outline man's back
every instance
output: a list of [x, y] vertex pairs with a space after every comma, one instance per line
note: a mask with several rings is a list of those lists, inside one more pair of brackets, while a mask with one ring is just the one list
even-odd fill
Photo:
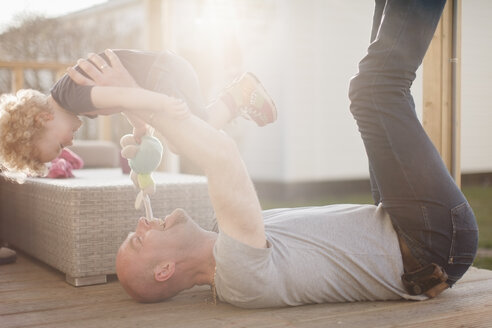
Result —
[[371, 205], [330, 205], [330, 206], [272, 210], [264, 211], [265, 229], [269, 247], [265, 249], [256, 249], [240, 243], [220, 232], [214, 251], [217, 264], [216, 286], [219, 297], [223, 300], [241, 307], [262, 307], [306, 304], [310, 303], [337, 302], [410, 298], [404, 290], [400, 278], [403, 273], [403, 267], [396, 234], [391, 224], [390, 218], [382, 208]]

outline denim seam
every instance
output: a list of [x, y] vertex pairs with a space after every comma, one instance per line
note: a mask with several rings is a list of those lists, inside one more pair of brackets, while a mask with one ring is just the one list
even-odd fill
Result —
[[[426, 230], [429, 231], [431, 231], [431, 227], [429, 221], [430, 221], [429, 218], [427, 207], [425, 205], [421, 205], [422, 216]], [[432, 242], [431, 234], [427, 232], [425, 234], [426, 243], [428, 248], [433, 249]]]
[[[451, 209], [450, 214], [451, 214], [452, 228], [453, 229], [449, 255], [448, 256], [448, 264], [455, 264], [455, 260], [458, 259], [470, 259], [472, 263], [473, 262], [474, 256], [473, 257], [470, 253], [470, 256], [464, 255], [457, 255], [455, 254], [456, 242], [456, 236], [457, 232], [456, 225], [457, 225], [456, 220], [456, 212], [462, 208], [469, 206], [468, 202], [464, 202]], [[469, 229], [466, 231], [474, 231], [470, 229]], [[464, 229], [461, 230], [465, 231]]]
[[414, 258], [418, 261], [420, 265], [424, 266], [425, 265], [429, 263], [421, 258], [425, 257], [422, 251], [420, 251], [425, 249], [425, 246], [420, 243], [419, 241], [412, 238], [405, 233], [403, 229], [400, 228], [398, 224], [394, 223], [395, 226], [396, 224], [396, 231], [405, 241], [406, 242], [409, 249]]
[[[376, 82], [380, 75], [375, 75], [370, 85], [370, 92], [372, 99], [371, 99], [374, 105], [378, 112], [378, 118], [381, 124], [387, 137], [389, 134], [385, 124], [384, 123], [381, 118], [380, 112], [380, 107], [376, 101], [377, 97], [375, 97], [374, 92], [374, 86]], [[406, 15], [404, 22], [401, 26], [399, 33], [398, 32], [399, 37], [395, 38], [395, 40], [392, 45], [390, 50], [384, 59], [380, 68], [384, 68], [390, 56], [395, 48], [397, 43], [400, 38], [399, 38], [405, 29], [408, 23], [408, 14], [409, 10], [407, 10]], [[410, 180], [403, 168], [401, 171], [405, 177], [407, 184], [412, 192], [414, 197], [416, 198], [416, 193], [411, 183], [409, 183]], [[396, 154], [395, 157], [398, 162], [401, 170], [402, 167], [402, 161]], [[390, 139], [391, 138], [387, 138], [390, 146], [393, 150], [393, 145]], [[387, 5], [391, 6], [391, 3], [388, 2]], [[377, 35], [376, 38], [377, 41]], [[395, 152], [392, 153], [395, 154]]]

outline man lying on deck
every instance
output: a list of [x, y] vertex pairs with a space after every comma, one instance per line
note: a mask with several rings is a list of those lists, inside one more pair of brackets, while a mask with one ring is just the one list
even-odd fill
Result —
[[[130, 234], [120, 247], [116, 262], [117, 274], [125, 290], [137, 301], [152, 302], [167, 299], [195, 285], [210, 285], [219, 300], [247, 308], [270, 307], [314, 303], [404, 299], [423, 300], [437, 295], [458, 281], [470, 266], [476, 253], [478, 233], [474, 215], [467, 201], [448, 173], [438, 153], [424, 131], [416, 115], [410, 87], [432, 37], [444, 6], [445, 0], [389, 0], [376, 2], [372, 39], [367, 54], [360, 63], [358, 73], [350, 82], [351, 111], [357, 123], [368, 155], [375, 205], [338, 205], [284, 209], [262, 211], [252, 182], [233, 140], [187, 111], [186, 106], [162, 95], [141, 89], [102, 87], [93, 87], [91, 96], [96, 108], [124, 107], [157, 129], [173, 146], [175, 150], [202, 168], [208, 178], [209, 192], [218, 223], [218, 232], [203, 231], [182, 209], [175, 210], [162, 221], [140, 219], [135, 232]], [[187, 115], [173, 115], [178, 111]]]

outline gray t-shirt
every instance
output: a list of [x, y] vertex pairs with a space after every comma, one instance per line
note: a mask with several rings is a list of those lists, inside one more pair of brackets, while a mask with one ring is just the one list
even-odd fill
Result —
[[368, 301], [405, 299], [424, 300], [426, 296], [412, 296], [407, 294], [402, 284], [403, 265], [397, 237], [387, 213], [381, 206], [367, 205], [328, 205], [330, 206], [267, 210], [263, 212], [268, 247], [263, 249], [249, 247], [220, 231], [214, 249], [214, 254], [216, 261], [216, 274], [215, 283], [219, 299], [240, 307], [254, 308], [332, 302]]

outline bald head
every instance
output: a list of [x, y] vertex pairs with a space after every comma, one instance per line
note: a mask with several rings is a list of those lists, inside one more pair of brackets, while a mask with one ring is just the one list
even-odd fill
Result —
[[161, 301], [172, 297], [180, 291], [175, 291], [172, 274], [164, 279], [162, 279], [162, 273], [158, 270], [162, 270], [161, 265], [155, 261], [150, 262], [145, 261], [138, 257], [132, 258], [122, 245], [119, 250], [116, 259], [116, 270], [119, 281], [127, 293], [136, 301], [145, 303]]
[[177, 209], [160, 222], [140, 218], [134, 233], [130, 233], [120, 247], [116, 259], [116, 269], [119, 280], [128, 294], [138, 301], [143, 302], [154, 302], [173, 297], [181, 291], [192, 287], [196, 284], [208, 283], [215, 266], [212, 251], [216, 233], [207, 232], [202, 229], [181, 209]]
[[[154, 283], [153, 279], [152, 270], [142, 261], [132, 261], [132, 259], [125, 250], [122, 244], [117, 254], [116, 261], [116, 270], [119, 281], [129, 295], [136, 300], [140, 302], [148, 302], [148, 295], [151, 290]], [[137, 256], [136, 260], [139, 260]]]

